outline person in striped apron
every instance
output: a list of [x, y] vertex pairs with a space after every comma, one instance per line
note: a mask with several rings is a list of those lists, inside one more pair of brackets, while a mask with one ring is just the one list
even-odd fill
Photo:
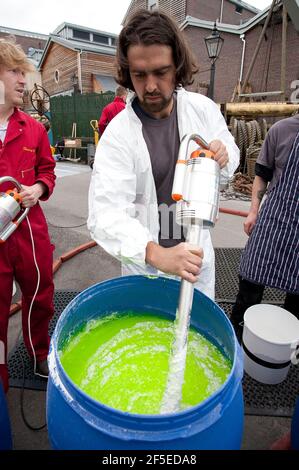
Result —
[[239, 290], [232, 312], [231, 321], [240, 340], [242, 334], [242, 328], [243, 316], [247, 308], [262, 301], [263, 293], [266, 286], [280, 289], [286, 293], [284, 308], [293, 314], [299, 319], [299, 282], [298, 278], [299, 226], [299, 114], [289, 118], [281, 120], [270, 128], [263, 145], [255, 167], [256, 175], [253, 183], [251, 207], [244, 224], [244, 229], [249, 238], [241, 258], [239, 273]]

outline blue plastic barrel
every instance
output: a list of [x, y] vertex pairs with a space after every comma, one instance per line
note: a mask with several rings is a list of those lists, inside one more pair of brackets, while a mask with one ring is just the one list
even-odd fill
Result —
[[202, 403], [183, 411], [167, 415], [144, 415], [127, 413], [109, 407], [100, 403], [87, 395], [74, 384], [64, 370], [59, 358], [59, 350], [72, 331], [90, 319], [105, 315], [112, 312], [133, 310], [159, 314], [169, 318], [174, 318], [178, 300], [180, 283], [166, 278], [149, 278], [142, 276], [127, 276], [103, 282], [88, 288], [71, 301], [58, 320], [51, 342], [49, 357], [49, 374], [47, 396], [47, 417], [49, 438], [53, 449], [102, 449], [106, 450], [119, 449], [138, 450], [157, 449], [240, 449], [242, 439], [244, 410], [241, 379], [243, 374], [243, 357], [231, 324], [222, 310], [211, 300], [197, 290], [195, 292], [191, 320], [192, 325], [203, 333], [229, 356], [233, 363], [231, 372], [222, 387]]
[[12, 450], [12, 442], [10, 422], [9, 417], [5, 394], [3, 388], [2, 382], [0, 377], [0, 450]]

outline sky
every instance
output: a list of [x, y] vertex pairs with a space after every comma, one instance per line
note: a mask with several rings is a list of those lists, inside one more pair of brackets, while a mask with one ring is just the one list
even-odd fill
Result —
[[[0, 15], [0, 26], [4, 26], [12, 28], [46, 34], [53, 32], [56, 27], [62, 23], [66, 22], [96, 29], [107, 32], [118, 34], [121, 28], [121, 23], [130, 4], [130, 0], [89, 0], [85, 1], [69, 0], [8, 0], [1, 2]], [[271, 0], [246, 0], [246, 3], [254, 6], [262, 10], [271, 3]]]

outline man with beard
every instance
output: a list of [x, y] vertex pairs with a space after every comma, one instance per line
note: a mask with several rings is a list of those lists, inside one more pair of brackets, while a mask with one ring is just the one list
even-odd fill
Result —
[[128, 96], [126, 109], [119, 113], [108, 126], [97, 149], [90, 189], [88, 225], [93, 239], [108, 252], [122, 261], [122, 274], [154, 274], [165, 273], [182, 278], [193, 283], [203, 292], [213, 299], [215, 282], [214, 253], [208, 230], [203, 230], [200, 244], [201, 248], [187, 245], [181, 229], [174, 221], [175, 205], [171, 198], [173, 179], [181, 140], [185, 134], [198, 133], [208, 142], [222, 170], [222, 176], [231, 177], [239, 164], [239, 152], [220, 112], [214, 102], [199, 94], [187, 92], [183, 87], [192, 83], [192, 77], [197, 71], [197, 67], [183, 36], [174, 21], [165, 14], [158, 11], [139, 10], [128, 22], [120, 33], [117, 53], [118, 83], [133, 92]]

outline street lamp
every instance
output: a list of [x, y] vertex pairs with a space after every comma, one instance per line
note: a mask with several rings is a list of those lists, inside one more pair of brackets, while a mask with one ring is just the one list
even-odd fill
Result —
[[211, 35], [210, 35], [204, 39], [206, 46], [209, 58], [211, 61], [211, 66], [210, 83], [208, 93], [208, 97], [212, 99], [214, 98], [214, 90], [215, 68], [215, 63], [220, 54], [220, 53], [224, 40], [220, 35], [219, 30], [218, 32], [215, 21]]

